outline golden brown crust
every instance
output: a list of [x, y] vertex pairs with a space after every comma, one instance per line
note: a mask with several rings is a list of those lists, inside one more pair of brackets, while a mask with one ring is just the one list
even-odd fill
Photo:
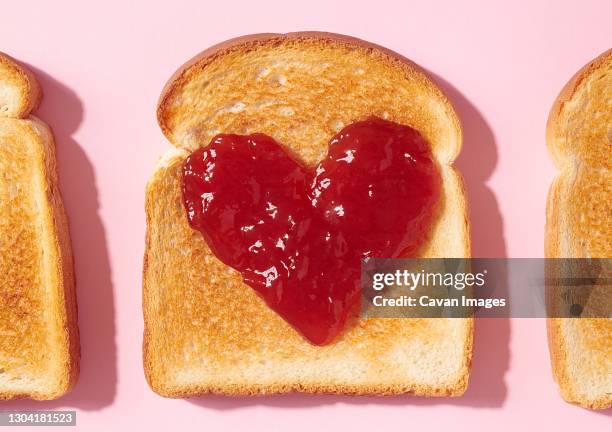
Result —
[[[12, 263], [29, 263], [9, 272], [3, 271], [0, 277], [3, 286], [13, 288], [0, 294], [0, 315], [12, 321], [7, 331], [13, 336], [4, 338], [0, 350], [3, 366], [0, 376], [0, 399], [30, 398], [40, 400], [56, 399], [69, 391], [77, 380], [80, 357], [73, 262], [67, 220], [59, 191], [53, 138], [50, 130], [43, 122], [31, 116], [26, 119], [14, 118], [0, 118], [0, 136], [4, 152], [5, 176], [10, 172], [10, 184], [0, 189], [15, 201], [10, 206], [17, 210], [6, 212], [9, 207], [3, 208], [3, 236], [13, 232], [20, 241], [20, 248], [2, 247], [0, 261], [3, 270]], [[0, 76], [1, 85], [26, 85], [31, 94], [23, 99], [22, 109], [14, 111], [16, 116], [27, 115], [40, 99], [39, 88], [32, 74], [11, 62], [11, 67], [18, 69], [17, 77], [21, 80], [6, 82], [7, 75]], [[11, 196], [11, 188], [18, 185], [23, 196]], [[0, 61], [7, 61], [5, 56]]]
[[[610, 64], [612, 60], [612, 49], [609, 49], [587, 64], [577, 72], [566, 84], [561, 91], [551, 108], [547, 122], [546, 131], [546, 139], [549, 151], [558, 168], [563, 168], [568, 156], [573, 155], [578, 157], [583, 160], [588, 161], [594, 159], [596, 160], [595, 165], [599, 162], [607, 163], [608, 168], [610, 167], [609, 148], [599, 158], [593, 147], [588, 147], [584, 150], [569, 148], [560, 140], [567, 140], [567, 130], [568, 122], [564, 115], [565, 111], [575, 111], [571, 109], [566, 110], [566, 105], [575, 99], [577, 92], [585, 81], [604, 68], [610, 68]], [[579, 112], [582, 110], [576, 110], [578, 117], [585, 114]], [[610, 133], [608, 129], [608, 134], [607, 143], [610, 144]], [[588, 137], [587, 141], [592, 140], [592, 137]], [[588, 121], [593, 119], [585, 119]], [[589, 142], [585, 145], [589, 146]], [[602, 143], [606, 141], [605, 138]], [[590, 151], [592, 155], [588, 154]]]
[[262, 396], [276, 394], [284, 394], [297, 392], [315, 394], [358, 396], [389, 396], [406, 394], [425, 397], [457, 397], [463, 395], [467, 387], [467, 375], [453, 386], [436, 387], [431, 385], [404, 385], [391, 383], [386, 385], [377, 384], [373, 385], [363, 385], [331, 384], [324, 382], [313, 384], [285, 383], [281, 382], [264, 386], [256, 386], [245, 384], [197, 384], [181, 387], [171, 387], [162, 382], [151, 381], [155, 375], [147, 375], [149, 384], [154, 391], [161, 396], [171, 398], [183, 398], [208, 395], [217, 395], [234, 397], [255, 396]]
[[612, 53], [612, 49], [609, 49], [588, 63], [573, 75], [572, 77], [565, 85], [554, 102], [550, 110], [547, 122], [546, 131], [547, 144], [548, 144], [550, 153], [555, 157], [557, 150], [554, 146], [555, 139], [554, 138], [557, 133], [558, 129], [563, 123], [561, 119], [563, 109], [566, 103], [571, 101], [580, 85], [586, 78], [590, 76], [603, 65], [611, 60]]
[[[233, 38], [212, 46], [198, 54], [177, 69], [164, 86], [160, 95], [156, 112], [159, 125], [167, 139], [174, 145], [180, 147], [181, 143], [176, 142], [173, 138], [171, 128], [168, 124], [168, 107], [170, 99], [181, 85], [189, 79], [187, 72], [196, 69], [202, 69], [216, 59], [223, 56], [232, 51], [248, 50], [259, 45], [274, 45], [286, 41], [315, 40], [324, 43], [331, 42], [378, 52], [383, 54], [392, 62], [407, 70], [407, 74], [417, 74], [429, 91], [433, 92], [446, 107], [449, 121], [453, 122], [451, 126], [456, 132], [459, 143], [462, 135], [461, 124], [449, 100], [442, 90], [435, 84], [430, 76], [418, 65], [409, 59], [393, 51], [379, 45], [350, 36], [326, 32], [309, 31], [311, 32], [296, 32], [284, 34], [266, 33], [247, 35]], [[449, 157], [450, 162], [454, 161], [460, 149], [459, 145]]]
[[79, 335], [74, 266], [68, 221], [59, 189], [59, 183], [54, 143], [51, 131], [48, 126], [32, 116], [31, 120], [36, 123], [39, 128], [46, 129], [49, 139], [45, 143], [45, 161], [47, 162], [46, 183], [50, 186], [47, 190], [47, 198], [50, 205], [49, 226], [55, 227], [54, 249], [58, 251], [56, 268], [59, 273], [57, 277], [58, 287], [58, 310], [61, 317], [61, 343], [60, 347], [61, 351], [59, 355], [63, 360], [63, 373], [62, 384], [53, 398], [58, 397], [70, 391], [77, 381], [80, 365], [80, 342]]
[[[223, 132], [258, 130], [275, 137], [308, 163], [313, 163], [326, 151], [330, 128], [320, 114], [326, 109], [343, 111], [328, 99], [317, 99], [319, 79], [333, 79], [339, 65], [332, 60], [331, 74], [306, 73], [312, 66], [325, 68], [333, 55], [324, 50], [364, 57], [360, 75], [376, 83], [368, 88], [368, 96], [351, 102], [353, 111], [343, 122], [379, 113], [394, 121], [411, 125], [424, 132], [432, 144], [443, 176], [443, 196], [439, 219], [432, 230], [432, 238], [423, 249], [423, 256], [470, 256], [469, 229], [463, 183], [451, 165], [461, 146], [461, 131], [459, 121], [447, 98], [414, 63], [388, 50], [354, 38], [326, 33], [307, 32], [284, 35], [268, 34], [247, 36], [222, 43], [203, 52], [179, 69], [165, 86], [157, 110], [160, 127], [176, 149], [162, 163], [149, 182], [146, 194], [147, 235], [143, 271], [143, 310], [145, 321], [143, 349], [145, 374], [152, 389], [163, 396], [178, 397], [209, 393], [240, 395], [300, 391], [315, 393], [372, 394], [411, 393], [430, 396], [458, 396], [466, 390], [471, 360], [473, 320], [364, 320], [331, 346], [314, 348], [277, 315], [233, 272], [215, 258], [200, 235], [188, 227], [180, 199], [180, 165], [190, 148], [206, 140], [199, 129], [219, 127]], [[240, 88], [224, 81], [224, 90], [213, 89], [197, 75], [211, 69], [216, 71], [239, 70], [240, 76], [248, 74], [237, 64], [256, 50], [255, 62], [263, 55], [275, 56], [286, 47], [293, 52], [316, 52], [310, 57], [290, 58], [301, 72], [284, 69], [287, 81], [286, 94], [260, 83], [258, 88]], [[255, 109], [241, 111], [229, 120], [208, 118], [208, 109], [198, 105], [199, 99], [211, 99], [224, 91], [236, 93]], [[295, 109], [295, 116], [290, 118], [262, 108], [256, 95], [259, 90], [263, 97], [287, 98], [285, 105]], [[183, 141], [181, 128], [193, 129], [196, 143]], [[333, 82], [345, 86], [354, 95], [365, 95], [351, 87], [351, 77]], [[398, 90], [394, 106], [381, 104], [379, 100]], [[309, 101], [305, 110], [299, 95], [314, 93], [315, 103]], [[233, 100], [230, 96], [211, 102], [213, 110]], [[315, 115], [307, 121], [299, 115], [317, 106]], [[388, 72], [382, 85], [376, 71]], [[241, 316], [246, 319], [224, 319], [229, 315]], [[286, 133], [302, 127], [297, 134]], [[301, 70], [299, 61], [307, 61]], [[185, 121], [199, 124], [185, 126]]]
[[39, 85], [33, 74], [26, 68], [19, 65], [18, 62], [6, 54], [0, 52], [0, 86], [13, 86], [19, 96], [17, 99], [4, 101], [0, 98], [0, 117], [22, 118], [26, 118], [31, 111], [35, 110], [38, 106], [42, 97]]
[[[612, 175], [610, 171], [610, 117], [609, 96], [604, 93], [610, 91], [610, 73], [612, 61], [612, 50], [608, 50], [579, 70], [563, 88], [551, 109], [547, 124], [546, 135], [549, 150], [560, 172], [551, 187], [548, 195], [545, 243], [545, 253], [547, 257], [612, 257], [612, 230], [610, 222], [612, 195]], [[565, 319], [556, 318], [547, 320], [547, 330], [553, 374], [564, 400], [592, 409], [612, 407], [612, 395], [609, 388], [610, 372], [606, 359], [611, 348], [612, 320], [602, 319]]]

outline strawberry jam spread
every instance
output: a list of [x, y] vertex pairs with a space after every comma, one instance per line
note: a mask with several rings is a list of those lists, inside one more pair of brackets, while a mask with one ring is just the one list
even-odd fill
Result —
[[429, 232], [440, 191], [441, 179], [427, 142], [415, 129], [374, 117], [348, 125], [331, 139], [327, 156], [313, 169], [297, 160], [272, 138], [263, 134], [241, 135], [220, 134], [209, 145], [192, 153], [183, 164], [182, 178], [183, 200], [190, 226], [200, 232], [217, 258], [240, 272], [245, 282], [261, 296], [267, 304], [313, 344], [322, 345], [332, 342], [343, 330], [350, 318], [358, 313], [360, 301], [360, 267], [362, 259], [373, 257], [389, 258], [413, 255]]

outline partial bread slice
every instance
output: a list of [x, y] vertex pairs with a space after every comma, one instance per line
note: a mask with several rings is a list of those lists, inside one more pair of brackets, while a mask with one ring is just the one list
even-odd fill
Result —
[[15, 118], [24, 118], [39, 105], [41, 94], [38, 83], [32, 73], [19, 65], [7, 55], [0, 53], [0, 77], [2, 81], [0, 85], [0, 117]]
[[0, 118], [0, 247], [0, 399], [28, 397], [35, 399], [54, 399], [66, 393], [74, 384], [78, 373], [79, 349], [72, 255], [67, 222], [57, 184], [57, 175], [53, 137], [48, 127], [38, 119], [26, 116], [39, 99], [38, 86], [33, 76], [0, 53], [0, 95], [14, 95], [0, 101], [5, 107]]
[[153, 390], [164, 396], [181, 397], [213, 392], [230, 395], [278, 393], [294, 391], [354, 394], [394, 394], [407, 392], [430, 396], [457, 396], [466, 390], [471, 359], [473, 319], [368, 319], [347, 330], [336, 343], [321, 347], [311, 345], [262, 301], [252, 289], [243, 283], [239, 274], [215, 258], [200, 234], [188, 226], [180, 190], [180, 166], [190, 151], [207, 144], [216, 133], [267, 133], [311, 166], [326, 154], [330, 137], [346, 124], [374, 115], [412, 126], [421, 131], [432, 145], [443, 179], [442, 205], [429, 242], [423, 248], [423, 256], [467, 257], [471, 254], [463, 182], [451, 165], [461, 146], [460, 122], [447, 99], [415, 64], [383, 48], [356, 39], [325, 33], [299, 33], [284, 35], [254, 35], [232, 40], [205, 51], [177, 72], [161, 96], [158, 112], [160, 126], [175, 148], [163, 158], [149, 182], [146, 191], [147, 232], [143, 279], [144, 339], [144, 363], [147, 379]]
[[[547, 126], [547, 141], [550, 151], [560, 172], [549, 192], [547, 211], [546, 244], [546, 257], [612, 258], [612, 50], [609, 50], [582, 68], [566, 85], [552, 107]], [[554, 376], [564, 399], [588, 408], [606, 408], [612, 406], [612, 319], [556, 319], [548, 319], [549, 346]]]

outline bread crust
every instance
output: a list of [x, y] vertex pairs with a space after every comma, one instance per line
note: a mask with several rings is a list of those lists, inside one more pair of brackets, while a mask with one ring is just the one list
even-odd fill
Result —
[[612, 49], [609, 49], [588, 63], [575, 73], [562, 89], [551, 107], [547, 121], [546, 130], [546, 140], [550, 154], [553, 156], [553, 160], [559, 169], [563, 166], [562, 155], [558, 155], [558, 150], [554, 145], [554, 137], [558, 129], [562, 125], [561, 117], [564, 105], [568, 102], [571, 101], [580, 85], [584, 80], [602, 67], [607, 62], [609, 62], [612, 55]]
[[[351, 46], [374, 50], [384, 54], [390, 59], [402, 64], [411, 71], [416, 71], [421, 75], [429, 89], [439, 94], [451, 115], [452, 126], [457, 132], [459, 144], [461, 142], [462, 132], [461, 124], [450, 101], [447, 96], [435, 83], [425, 70], [411, 60], [402, 55], [382, 46], [351, 36], [327, 32], [308, 31], [304, 32], [295, 32], [283, 34], [277, 33], [265, 33], [246, 35], [230, 39], [212, 46], [196, 55], [178, 68], [164, 86], [160, 95], [156, 112], [159, 125], [167, 139], [175, 146], [181, 146], [173, 140], [171, 128], [167, 124], [167, 110], [170, 97], [174, 92], [186, 79], [186, 74], [192, 67], [203, 68], [213, 60], [229, 51], [239, 49], [247, 45], [273, 44], [285, 40], [316, 39], [316, 40], [337, 42]], [[448, 161], [453, 162], [460, 150], [460, 145]]]
[[[154, 265], [159, 249], [152, 251], [158, 240], [153, 240], [160, 228], [159, 216], [156, 212], [161, 205], [164, 220], [167, 224], [186, 225], [181, 215], [167, 212], [181, 210], [180, 197], [168, 197], [167, 183], [176, 181], [176, 168], [188, 154], [189, 147], [177, 139], [170, 121], [171, 101], [181, 87], [189, 81], [194, 70], [202, 70], [215, 60], [235, 51], [243, 50], [247, 52], [263, 45], [275, 46], [286, 41], [316, 41], [337, 43], [382, 54], [385, 59], [413, 76], [442, 104], [453, 134], [452, 141], [455, 145], [440, 163], [444, 164], [444, 174], [452, 179], [453, 189], [461, 203], [458, 217], [459, 221], [462, 249], [461, 256], [470, 256], [469, 228], [463, 181], [451, 165], [461, 146], [461, 125], [452, 106], [444, 94], [416, 64], [400, 55], [380, 46], [351, 37], [329, 33], [311, 32], [300, 32], [285, 34], [275, 34], [269, 33], [244, 36], [220, 43], [200, 53], [179, 68], [165, 85], [159, 100], [157, 111], [158, 122], [164, 134], [176, 149], [162, 161], [147, 186], [147, 198], [145, 206], [147, 221], [146, 245], [143, 266], [143, 309], [145, 324], [143, 347], [143, 363], [148, 383], [155, 392], [163, 396], [177, 398], [212, 393], [233, 396], [294, 392], [352, 394], [390, 394], [411, 393], [424, 396], [459, 396], [465, 391], [469, 375], [473, 338], [473, 319], [466, 319], [466, 334], [462, 349], [464, 355], [455, 382], [438, 384], [424, 384], [404, 382], [388, 382], [369, 385], [349, 382], [341, 383], [322, 380], [315, 382], [286, 381], [280, 380], [263, 384], [250, 381], [232, 382], [223, 381], [195, 380], [188, 384], [178, 384], [165, 373], [159, 361], [160, 340], [156, 339], [154, 347], [152, 336], [154, 327], [159, 327], [161, 319], [152, 308], [160, 294], [149, 287], [150, 283], [159, 284], [160, 273], [159, 264]], [[199, 250], [206, 247], [202, 238], [193, 238], [187, 247]], [[268, 316], [275, 321], [271, 326], [288, 327], [278, 317]], [[270, 314], [268, 308], [258, 300], [254, 300], [262, 304], [257, 306], [258, 313]], [[256, 297], [248, 286], [245, 296]], [[439, 256], [440, 250], [434, 249], [429, 256]], [[226, 281], [234, 288], [234, 275]], [[183, 226], [178, 230], [184, 233], [190, 231]], [[167, 209], [160, 199], [168, 199]], [[294, 344], [292, 329], [289, 341]], [[182, 265], [174, 262], [165, 262], [169, 265]], [[172, 364], [172, 359], [167, 359], [166, 364]], [[181, 328], [182, 333], [191, 331]], [[182, 251], [182, 246], [174, 246]]]
[[[573, 101], [583, 83], [612, 61], [612, 48], [603, 53], [580, 69], [564, 86], [551, 108], [546, 127], [546, 139], [549, 151], [556, 165], [561, 171], [549, 189], [546, 213], [545, 254], [547, 258], [591, 256], [588, 250], [578, 250], [576, 235], [569, 232], [571, 223], [567, 222], [570, 212], [575, 210], [567, 201], [567, 193], [578, 193], [583, 196], [586, 192], [575, 191], [580, 176], [584, 176], [589, 170], [606, 169], [605, 167], [590, 167], [588, 163], [581, 161], [581, 156], [569, 154], [566, 148], [561, 148], [556, 140], [565, 126], [563, 115], [565, 106]], [[602, 394], [594, 398], [587, 398], [577, 387], [576, 379], [570, 371], [575, 369], [568, 357], [572, 342], [568, 341], [564, 326], [572, 319], [551, 318], [547, 320], [547, 333], [553, 376], [559, 387], [561, 395], [565, 400], [590, 409], [604, 409], [612, 406], [612, 394]], [[596, 253], [602, 257], [611, 257], [609, 249]], [[562, 244], [570, 241], [575, 247], [570, 249]], [[591, 236], [596, 235], [592, 231]]]
[[[1, 85], [16, 86], [25, 92], [21, 101], [8, 111], [15, 118], [1, 119], [0, 126], [22, 146], [24, 154], [29, 147], [31, 161], [40, 183], [40, 190], [26, 190], [25, 194], [34, 194], [38, 204], [35, 229], [39, 232], [40, 244], [30, 246], [44, 251], [39, 267], [32, 270], [40, 275], [44, 289], [48, 291], [40, 306], [45, 310], [30, 310], [30, 314], [45, 316], [44, 329], [38, 329], [49, 346], [36, 346], [36, 350], [44, 350], [49, 359], [46, 370], [43, 364], [37, 365], [37, 369], [27, 372], [42, 383], [40, 387], [24, 390], [6, 389], [0, 382], [0, 399], [32, 398], [38, 400], [56, 399], [69, 391], [74, 385], [78, 377], [80, 353], [73, 259], [70, 241], [68, 222], [59, 190], [53, 134], [47, 125], [29, 113], [40, 102], [40, 89], [33, 75], [5, 55], [0, 55], [0, 62], [13, 68], [17, 72], [7, 78], [19, 78], [7, 81], [5, 75], [0, 76]], [[10, 350], [19, 349], [11, 346], [2, 346], [10, 357]], [[14, 224], [23, 223], [22, 219]]]
[[49, 399], [55, 399], [69, 392], [74, 386], [78, 378], [80, 367], [80, 343], [78, 323], [78, 308], [76, 298], [76, 282], [74, 272], [74, 265], [68, 220], [63, 204], [59, 188], [59, 182], [54, 141], [51, 128], [33, 115], [29, 118], [39, 130], [45, 130], [49, 140], [45, 140], [45, 159], [47, 163], [46, 180], [50, 187], [47, 191], [47, 198], [50, 205], [49, 226], [55, 227], [54, 246], [58, 253], [56, 266], [58, 270], [57, 278], [58, 286], [58, 301], [57, 309], [61, 317], [61, 334], [62, 342], [59, 355], [63, 360], [64, 365], [60, 385], [55, 393], [50, 393], [44, 398]]
[[17, 103], [7, 105], [3, 107], [0, 99], [0, 117], [25, 118], [34, 110], [38, 107], [42, 98], [42, 94], [39, 84], [35, 77], [28, 69], [21, 66], [16, 60], [4, 53], [0, 52], [0, 79], [4, 80], [8, 79], [12, 82], [4, 84], [13, 86], [19, 93], [20, 97]]

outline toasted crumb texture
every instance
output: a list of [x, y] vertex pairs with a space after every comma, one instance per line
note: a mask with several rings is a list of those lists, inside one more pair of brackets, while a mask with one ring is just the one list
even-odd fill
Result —
[[167, 397], [182, 397], [207, 393], [243, 395], [298, 391], [315, 393], [380, 394], [411, 393], [430, 396], [458, 396], [466, 390], [472, 349], [473, 319], [362, 319], [330, 345], [321, 347], [311, 345], [271, 309], [241, 279], [239, 274], [216, 259], [199, 233], [189, 228], [181, 200], [179, 168], [191, 150], [207, 144], [216, 133], [267, 133], [308, 164], [314, 165], [326, 154], [329, 138], [345, 125], [374, 115], [420, 129], [431, 144], [443, 178], [442, 203], [428, 243], [423, 247], [423, 256], [465, 257], [470, 255], [469, 232], [462, 179], [450, 165], [461, 147], [460, 123], [448, 100], [415, 64], [383, 48], [345, 36], [320, 33], [302, 33], [285, 35], [253, 35], [229, 41], [205, 51], [178, 71], [163, 91], [158, 108], [158, 123], [175, 148], [163, 157], [146, 188], [147, 231], [143, 281], [144, 337], [144, 363], [147, 380], [155, 392]]
[[[547, 142], [551, 153], [560, 172], [549, 192], [547, 211], [546, 244], [545, 248], [547, 257], [612, 258], [612, 110], [612, 50], [609, 50], [581, 69], [567, 84], [552, 107], [547, 128]], [[606, 408], [612, 406], [612, 319], [548, 319], [549, 345], [554, 376], [564, 399], [588, 408]]]
[[75, 382], [78, 372], [79, 348], [72, 257], [67, 222], [58, 188], [53, 138], [49, 128], [39, 120], [27, 114], [39, 98], [38, 86], [32, 76], [5, 56], [0, 55], [0, 106], [6, 107], [0, 118], [0, 243], [0, 399], [29, 397], [35, 399], [54, 399], [66, 393]]

